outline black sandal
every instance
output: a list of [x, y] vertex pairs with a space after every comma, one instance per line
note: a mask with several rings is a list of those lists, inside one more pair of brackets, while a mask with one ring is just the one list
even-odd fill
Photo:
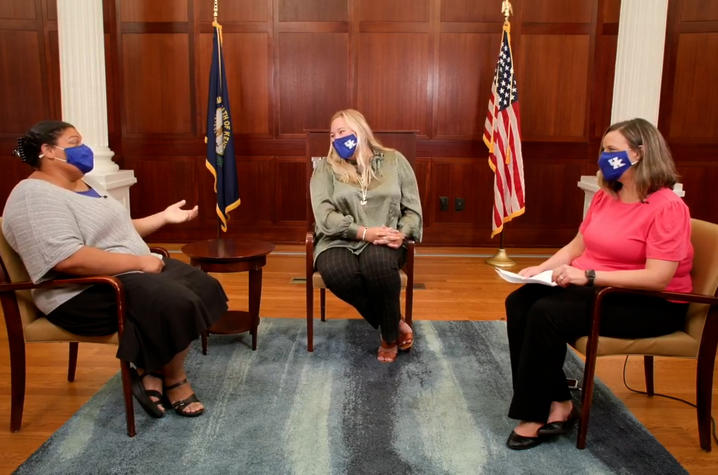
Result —
[[[146, 389], [141, 381], [145, 376], [149, 375], [161, 378], [163, 377], [161, 375], [145, 372], [141, 377], [134, 368], [130, 368], [130, 374], [132, 383], [131, 388], [133, 395], [150, 417], [159, 418], [165, 416], [165, 411], [160, 408], [163, 396], [159, 391]], [[150, 397], [156, 397], [158, 401], [153, 401]]]
[[197, 402], [202, 402], [197, 397], [195, 393], [193, 393], [185, 399], [173, 402], [168, 399], [167, 392], [170, 390], [175, 389], [183, 385], [188, 383], [186, 377], [183, 381], [169, 386], [164, 386], [165, 397], [171, 408], [178, 414], [185, 417], [196, 417], [204, 413], [204, 407], [195, 412], [184, 411], [184, 409], [192, 403]]

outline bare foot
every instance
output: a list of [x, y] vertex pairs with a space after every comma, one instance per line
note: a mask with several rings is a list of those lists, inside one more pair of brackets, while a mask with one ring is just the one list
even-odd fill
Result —
[[[150, 399], [157, 407], [160, 411], [165, 412], [165, 407], [161, 404], [162, 398], [161, 396], [163, 392], [163, 381], [161, 375], [152, 373], [148, 373], [143, 370], [137, 371], [140, 374], [143, 386]], [[160, 397], [156, 395], [160, 393]]]
[[377, 357], [378, 360], [383, 363], [391, 363], [395, 361], [397, 357], [398, 351], [398, 347], [396, 342], [390, 344], [385, 342], [384, 340], [381, 340], [381, 344], [378, 350]]
[[514, 428], [514, 432], [518, 435], [525, 437], [538, 437], [538, 429], [544, 425], [536, 422], [522, 421]]
[[413, 344], [413, 331], [411, 327], [402, 319], [401, 319], [399, 323], [399, 337], [398, 346], [400, 350], [407, 350], [411, 348]]
[[[185, 404], [181, 403], [189, 398], [191, 399], [194, 393], [188, 381], [184, 377], [182, 380], [174, 382], [168, 380], [165, 389], [167, 398], [175, 410], [175, 411], [187, 416], [192, 416], [201, 414], [204, 410], [203, 404], [199, 401], [192, 401]], [[178, 402], [181, 405], [177, 406]]]
[[562, 422], [568, 420], [571, 414], [573, 408], [573, 404], [571, 400], [566, 401], [552, 401], [550, 408], [550, 411], [547, 423], [558, 422]]

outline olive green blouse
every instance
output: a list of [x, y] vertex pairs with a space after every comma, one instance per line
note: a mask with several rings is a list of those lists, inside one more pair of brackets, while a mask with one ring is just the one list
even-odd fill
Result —
[[319, 160], [313, 173], [310, 184], [312, 205], [315, 222], [315, 236], [314, 259], [325, 250], [332, 247], [344, 247], [359, 255], [370, 243], [356, 239], [358, 230], [363, 227], [387, 226], [401, 231], [410, 239], [420, 242], [422, 237], [422, 211], [416, 178], [412, 168], [407, 159], [397, 151], [387, 150], [375, 155], [372, 160], [372, 167], [376, 176], [368, 186], [365, 205], [360, 204], [362, 196], [359, 184], [341, 182], [326, 159]]

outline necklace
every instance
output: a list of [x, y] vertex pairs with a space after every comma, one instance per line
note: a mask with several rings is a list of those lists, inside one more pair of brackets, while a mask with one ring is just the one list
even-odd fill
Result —
[[365, 183], [365, 181], [362, 175], [359, 175], [359, 181], [361, 193], [361, 197], [360, 204], [363, 206], [367, 204], [367, 197], [368, 183]]

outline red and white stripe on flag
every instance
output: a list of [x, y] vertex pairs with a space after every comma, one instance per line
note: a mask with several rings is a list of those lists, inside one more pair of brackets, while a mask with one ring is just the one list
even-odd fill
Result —
[[494, 173], [494, 203], [492, 217], [492, 237], [503, 231], [503, 224], [524, 213], [525, 209], [525, 192], [521, 143], [519, 102], [510, 44], [510, 25], [506, 23], [503, 30], [502, 39], [489, 101], [483, 139], [489, 149], [489, 165]]

